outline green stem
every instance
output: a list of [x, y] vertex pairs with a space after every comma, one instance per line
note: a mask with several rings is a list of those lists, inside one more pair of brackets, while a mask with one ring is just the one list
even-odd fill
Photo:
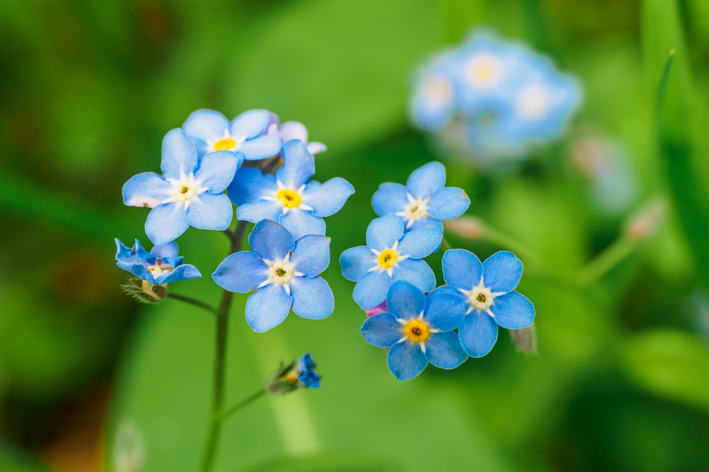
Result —
[[661, 78], [658, 84], [655, 107], [656, 107], [656, 112], [659, 116], [661, 110], [664, 99], [667, 84], [674, 59], [675, 49], [669, 50], [669, 54], [664, 66]]
[[217, 420], [222, 421], [257, 399], [264, 395], [266, 392], [265, 388], [256, 392], [240, 402], [224, 410], [217, 414]]
[[442, 240], [441, 244], [441, 248], [444, 252], [445, 251], [452, 249], [452, 247], [451, 245], [445, 237], [443, 237]]
[[624, 236], [622, 236], [609, 246], [597, 257], [588, 264], [579, 274], [579, 282], [584, 285], [591, 285], [599, 281], [600, 279], [629, 255], [630, 255], [637, 246], [637, 241]]
[[539, 263], [539, 259], [534, 252], [515, 239], [497, 230], [492, 228], [486, 224], [481, 222], [481, 238], [502, 248], [508, 249], [517, 255], [535, 264]]
[[218, 314], [218, 310], [216, 308], [209, 304], [193, 298], [177, 294], [169, 291], [166, 295], [167, 297], [187, 303], [204, 309], [214, 314]]
[[[214, 376], [214, 383], [210, 425], [203, 456], [201, 472], [210, 472], [213, 466], [217, 445], [222, 429], [222, 419], [219, 414], [223, 408], [226, 354], [229, 311], [233, 297], [233, 293], [225, 290], [223, 294], [219, 307], [216, 312], [217, 321], [216, 326], [216, 342]], [[239, 221], [234, 232], [228, 235], [231, 241], [230, 254], [240, 251], [245, 230], [248, 222]]]

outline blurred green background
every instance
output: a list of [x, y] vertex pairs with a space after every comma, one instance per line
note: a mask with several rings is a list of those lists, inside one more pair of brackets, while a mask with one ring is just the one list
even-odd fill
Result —
[[[328, 1], [4, 0], [0, 6], [0, 398], [0, 468], [4, 471], [114, 471], [116, 429], [127, 422], [142, 432], [146, 471], [196, 471], [207, 423], [211, 384], [214, 319], [199, 310], [170, 299], [158, 306], [138, 306], [118, 289], [127, 275], [114, 266], [114, 238], [149, 243], [142, 228], [148, 211], [122, 206], [121, 185], [135, 173], [159, 170], [161, 138], [197, 108], [214, 108], [232, 117], [249, 108], [267, 108], [286, 120], [300, 120], [330, 150], [316, 157], [316, 180], [344, 176], [357, 190], [342, 211], [327, 220], [333, 261], [324, 275], [336, 294], [336, 312], [317, 323], [292, 316], [268, 334], [253, 334], [243, 319], [244, 296], [236, 296], [229, 335], [227, 403], [235, 402], [259, 388], [278, 363], [311, 351], [323, 376], [323, 388], [260, 401], [228, 422], [220, 445], [216, 471], [325, 471], [699, 471], [709, 465], [709, 213], [707, 209], [707, 94], [709, 90], [709, 4], [703, 0], [384, 0]], [[518, 289], [536, 304], [539, 355], [520, 355], [504, 331], [492, 353], [449, 372], [429, 367], [420, 378], [401, 384], [386, 370], [385, 351], [366, 344], [358, 330], [365, 316], [350, 297], [354, 285], [341, 276], [337, 258], [344, 249], [364, 243], [365, 228], [374, 215], [368, 202], [381, 181], [403, 182], [413, 169], [436, 158], [448, 164], [448, 184], [464, 188], [473, 202], [468, 212], [520, 241], [537, 255]], [[564, 140], [538, 150], [518, 167], [483, 172], [470, 162], [438, 155], [427, 139], [408, 124], [406, 105], [413, 73], [419, 63], [479, 25], [492, 28], [505, 38], [520, 38], [580, 78], [586, 89], [585, 105]], [[622, 212], [606, 212], [595, 203], [588, 182], [573, 164], [574, 143], [590, 134], [615, 141], [630, 157], [638, 193]], [[596, 284], [583, 288], [556, 283], [534, 269], [551, 270], [570, 279], [621, 235], [626, 217], [658, 194], [669, 201], [669, 215], [655, 237], [643, 242]], [[228, 251], [224, 235], [191, 229], [178, 240], [182, 252], [206, 277], [170, 286], [176, 292], [216, 302], [220, 292], [209, 276]], [[659, 120], [654, 117], [658, 82], [670, 48], [677, 50]], [[484, 240], [448, 238], [484, 258], [503, 247]], [[440, 282], [440, 253], [429, 258]]]

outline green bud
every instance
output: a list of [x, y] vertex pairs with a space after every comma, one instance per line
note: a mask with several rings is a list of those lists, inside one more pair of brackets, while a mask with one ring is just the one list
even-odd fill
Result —
[[280, 364], [278, 369], [271, 375], [265, 386], [266, 393], [276, 396], [283, 395], [299, 388], [300, 384], [297, 377], [297, 374], [294, 370], [295, 362], [291, 362], [290, 364], [286, 365], [283, 363]]
[[153, 284], [136, 277], [129, 277], [126, 283], [120, 287], [124, 290], [123, 291], [141, 303], [154, 304], [161, 302], [164, 298], [166, 294], [166, 284]]

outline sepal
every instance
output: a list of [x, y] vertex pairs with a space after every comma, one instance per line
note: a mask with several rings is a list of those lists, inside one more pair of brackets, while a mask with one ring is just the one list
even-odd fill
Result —
[[123, 291], [140, 303], [151, 304], [156, 304], [161, 302], [165, 297], [167, 292], [166, 288], [167, 284], [154, 284], [136, 277], [129, 277], [126, 283], [120, 286]]

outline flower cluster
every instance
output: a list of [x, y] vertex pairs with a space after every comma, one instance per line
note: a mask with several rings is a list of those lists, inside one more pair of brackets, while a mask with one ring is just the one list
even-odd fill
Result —
[[338, 212], [355, 189], [344, 179], [334, 178], [323, 184], [310, 180], [315, 171], [313, 154], [327, 150], [322, 143], [307, 142], [308, 134], [302, 123], [288, 122], [281, 125], [278, 116], [265, 110], [253, 110], [243, 113], [230, 122], [220, 113], [210, 110], [198, 110], [190, 115], [182, 127], [169, 132], [163, 140], [161, 169], [163, 175], [147, 172], [134, 176], [122, 187], [125, 205], [151, 208], [145, 226], [147, 236], [157, 246], [150, 254], [137, 244], [131, 250], [118, 242], [118, 265], [154, 287], [159, 286], [162, 291], [168, 282], [200, 277], [196, 267], [182, 264], [174, 241], [190, 227], [228, 232], [234, 215], [233, 203], [237, 205], [237, 220], [256, 224], [248, 239], [252, 251], [235, 252], [225, 259], [213, 274], [214, 281], [224, 289], [238, 293], [256, 292], [247, 300], [246, 320], [256, 332], [263, 332], [280, 324], [291, 310], [303, 318], [323, 319], [334, 311], [334, 297], [328, 285], [319, 275], [329, 264], [329, 239], [325, 235], [324, 218]]
[[411, 174], [406, 186], [392, 183], [382, 184], [372, 199], [373, 208], [381, 217], [372, 221], [367, 230], [366, 245], [345, 250], [340, 259], [343, 275], [356, 283], [353, 297], [368, 316], [361, 329], [364, 338], [372, 345], [388, 349], [388, 367], [398, 380], [409, 380], [419, 375], [429, 363], [444, 369], [455, 369], [470, 356], [479, 358], [490, 352], [497, 338], [498, 326], [513, 330], [532, 326], [535, 314], [534, 307], [528, 299], [514, 290], [520, 281], [523, 269], [521, 260], [508, 251], [498, 252], [482, 263], [472, 252], [459, 249], [447, 250], [443, 257], [443, 272], [446, 285], [436, 288], [435, 274], [423, 259], [439, 249], [444, 234], [441, 221], [458, 217], [467, 210], [470, 200], [462, 190], [445, 187], [445, 168], [439, 163], [433, 162], [418, 169]]
[[418, 77], [410, 105], [412, 119], [420, 128], [434, 132], [447, 145], [472, 155], [481, 162], [495, 157], [524, 155], [529, 143], [549, 140], [559, 135], [580, 104], [582, 91], [575, 78], [558, 72], [550, 61], [529, 49], [526, 45], [501, 40], [489, 33], [475, 33], [461, 46], [444, 52], [436, 57], [422, 69]]

